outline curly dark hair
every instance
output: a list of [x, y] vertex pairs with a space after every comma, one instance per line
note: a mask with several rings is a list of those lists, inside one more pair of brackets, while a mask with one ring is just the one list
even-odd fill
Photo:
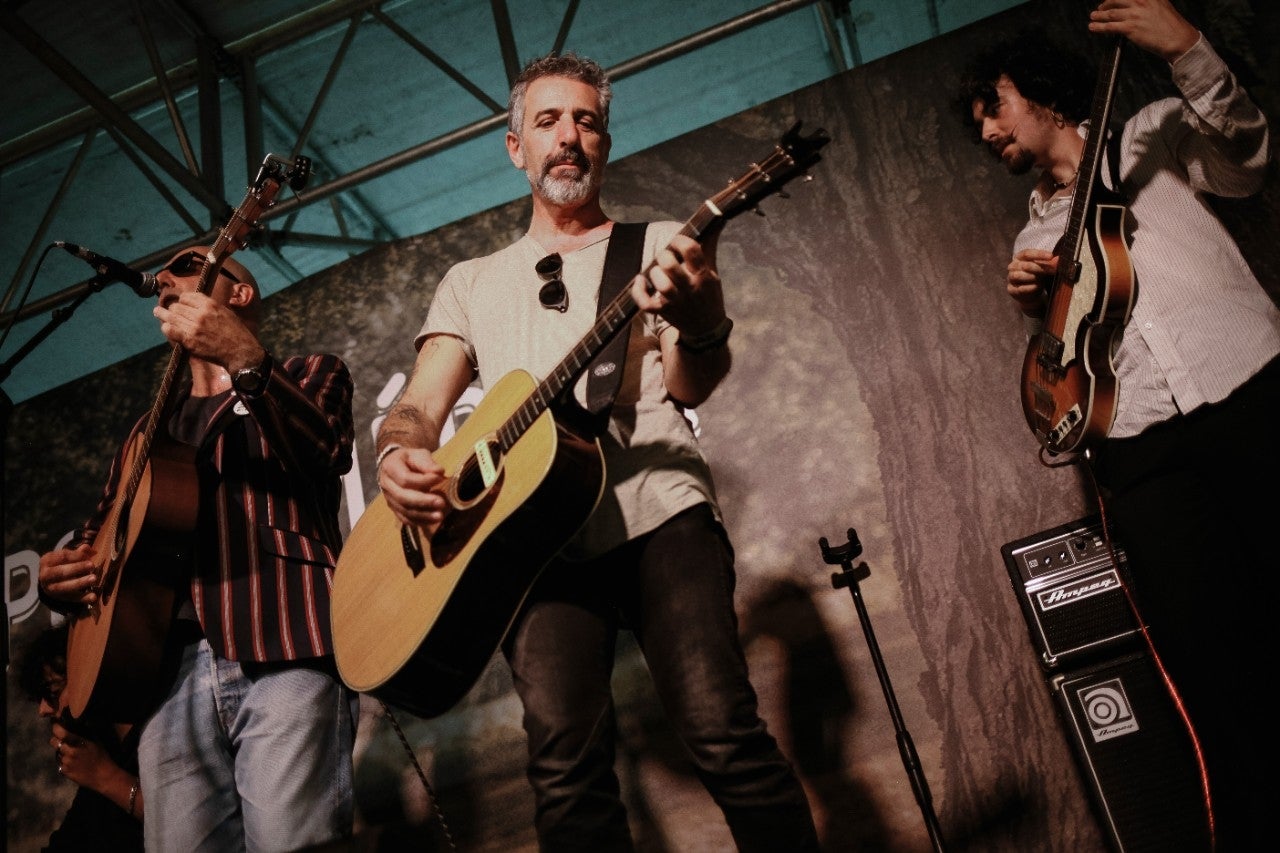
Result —
[[964, 124], [974, 129], [975, 138], [979, 130], [973, 119], [973, 106], [976, 101], [987, 109], [997, 101], [995, 85], [1002, 76], [1008, 76], [1021, 95], [1029, 101], [1062, 116], [1069, 123], [1077, 124], [1089, 118], [1096, 75], [1090, 62], [1077, 53], [1066, 50], [1041, 33], [1028, 31], [983, 50], [973, 58], [961, 76], [956, 103]]
[[511, 132], [518, 134], [523, 121], [525, 95], [530, 84], [537, 79], [549, 76], [566, 77], [594, 87], [597, 91], [604, 131], [608, 129], [609, 109], [612, 94], [610, 81], [604, 69], [594, 61], [569, 52], [562, 55], [553, 53], [532, 60], [526, 64], [514, 82], [510, 93], [508, 111], [508, 127]]

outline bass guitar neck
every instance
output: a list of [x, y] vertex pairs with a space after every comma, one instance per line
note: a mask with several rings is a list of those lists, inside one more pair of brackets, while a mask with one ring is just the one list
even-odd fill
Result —
[[1102, 157], [1118, 79], [1123, 40], [1117, 39], [1097, 82], [1092, 112], [1065, 231], [1057, 246], [1058, 268], [1048, 293], [1048, 304], [1041, 331], [1030, 340], [1022, 368], [1021, 397], [1025, 419], [1044, 449], [1051, 454], [1082, 452], [1100, 443], [1108, 435], [1116, 415], [1119, 392], [1113, 361], [1115, 334], [1128, 321], [1136, 295], [1137, 284], [1125, 234], [1126, 210], [1123, 201], [1100, 183]]

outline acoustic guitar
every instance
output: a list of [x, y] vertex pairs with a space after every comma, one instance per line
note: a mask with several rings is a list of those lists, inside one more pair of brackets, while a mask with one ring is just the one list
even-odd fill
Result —
[[[336, 565], [331, 607], [333, 640], [339, 673], [349, 687], [428, 718], [449, 710], [470, 690], [497, 648], [542, 569], [593, 512], [604, 485], [604, 459], [590, 431], [576, 428], [559, 405], [590, 362], [639, 312], [627, 288], [598, 312], [593, 328], [541, 382], [520, 369], [507, 374], [491, 388], [455, 434], [434, 455], [447, 474], [442, 491], [449, 502], [444, 521], [432, 535], [396, 520], [381, 494], [371, 502], [348, 536]], [[700, 241], [819, 161], [818, 150], [830, 140], [822, 129], [802, 137], [798, 121], [764, 159], [705, 202], [680, 231]]]
[[1119, 390], [1112, 360], [1116, 332], [1128, 321], [1136, 294], [1137, 283], [1125, 235], [1126, 208], [1122, 199], [1098, 180], [1118, 76], [1123, 40], [1117, 40], [1100, 72], [1095, 89], [1090, 123], [1072, 196], [1067, 226], [1054, 251], [1060, 262], [1048, 292], [1048, 304], [1042, 330], [1031, 339], [1023, 362], [1021, 396], [1025, 419], [1043, 448], [1052, 455], [1085, 451], [1106, 437], [1115, 419]]
[[[153, 702], [164, 644], [172, 620], [177, 580], [172, 577], [173, 561], [183, 559], [180, 544], [195, 527], [198, 505], [194, 451], [168, 439], [162, 426], [171, 413], [172, 391], [189, 358], [184, 348], [173, 343], [170, 359], [143, 428], [132, 437], [122, 457], [121, 474], [113, 503], [93, 542], [97, 602], [70, 618], [67, 657], [67, 683], [60, 700], [60, 715], [78, 719], [90, 711], [96, 716], [116, 722], [137, 722], [148, 712]], [[196, 290], [209, 294], [222, 264], [236, 249], [244, 247], [284, 182], [297, 190], [304, 186], [310, 170], [310, 160], [301, 156], [290, 162], [269, 154], [239, 207], [233, 212], [205, 257]]]

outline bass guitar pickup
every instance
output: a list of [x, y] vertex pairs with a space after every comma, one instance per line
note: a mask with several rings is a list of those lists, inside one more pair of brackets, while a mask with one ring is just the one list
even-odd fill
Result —
[[1063, 370], [1061, 361], [1065, 346], [1062, 339], [1046, 331], [1042, 331], [1039, 335], [1037, 362], [1041, 367], [1059, 372]]

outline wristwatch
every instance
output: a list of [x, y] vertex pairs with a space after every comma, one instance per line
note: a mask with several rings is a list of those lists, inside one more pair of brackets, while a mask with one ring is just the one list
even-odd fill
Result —
[[262, 394], [265, 389], [270, 374], [273, 361], [269, 353], [266, 353], [260, 364], [243, 368], [237, 371], [232, 378], [232, 387], [240, 397], [251, 399], [256, 398]]

